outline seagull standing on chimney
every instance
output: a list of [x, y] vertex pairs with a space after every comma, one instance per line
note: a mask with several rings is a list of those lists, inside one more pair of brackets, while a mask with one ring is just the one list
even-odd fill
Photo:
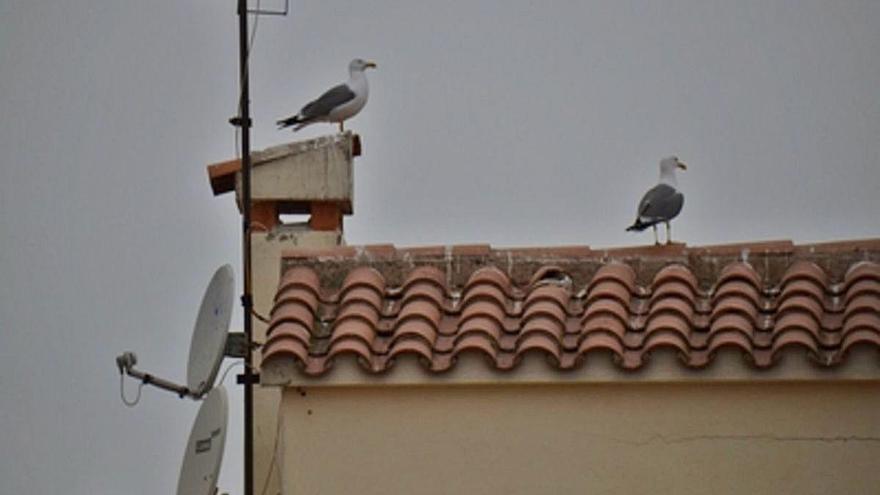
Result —
[[367, 101], [369, 90], [365, 72], [366, 68], [376, 68], [376, 63], [356, 58], [349, 63], [349, 80], [328, 90], [318, 98], [308, 103], [294, 116], [277, 121], [279, 129], [293, 126], [294, 132], [315, 122], [327, 122], [338, 123], [340, 132], [344, 131], [344, 121], [356, 115], [365, 105]]

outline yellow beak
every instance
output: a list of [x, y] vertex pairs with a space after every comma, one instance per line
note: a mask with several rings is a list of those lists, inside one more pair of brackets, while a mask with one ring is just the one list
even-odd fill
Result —
[[682, 162], [678, 162], [677, 167], [683, 170], [687, 170], [687, 166], [686, 164]]
[[365, 67], [370, 68], [376, 68], [377, 66], [377, 64], [376, 63], [372, 61], [368, 61], [367, 63], [366, 61]]

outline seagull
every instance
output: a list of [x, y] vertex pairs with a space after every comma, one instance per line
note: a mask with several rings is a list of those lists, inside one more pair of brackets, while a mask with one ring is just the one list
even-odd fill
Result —
[[376, 68], [376, 63], [356, 58], [349, 63], [349, 80], [330, 89], [315, 100], [307, 104], [294, 116], [277, 121], [279, 130], [293, 125], [293, 131], [297, 131], [308, 125], [317, 122], [334, 122], [339, 124], [340, 133], [344, 131], [343, 121], [356, 115], [366, 104], [369, 90], [367, 80], [364, 71], [368, 68]]
[[677, 188], [677, 184], [675, 172], [677, 168], [687, 170], [686, 164], [681, 162], [676, 156], [664, 158], [660, 162], [660, 178], [659, 183], [647, 192], [640, 201], [635, 222], [625, 230], [630, 231], [643, 231], [649, 226], [653, 228], [656, 246], [660, 244], [657, 232], [657, 223], [666, 223], [667, 233], [667, 245], [671, 243], [671, 232], [670, 221], [680, 213], [684, 202], [684, 196]]

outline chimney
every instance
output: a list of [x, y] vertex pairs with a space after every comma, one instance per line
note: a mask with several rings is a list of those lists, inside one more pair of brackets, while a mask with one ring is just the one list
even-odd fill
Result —
[[[325, 249], [343, 244], [343, 216], [353, 214], [353, 159], [361, 153], [359, 136], [349, 132], [303, 141], [288, 143], [252, 153], [251, 189], [252, 197], [250, 242], [253, 312], [253, 338], [255, 342], [267, 342], [268, 323], [279, 283], [284, 253], [289, 250], [304, 249]], [[253, 448], [255, 472], [270, 464], [274, 452], [278, 405], [281, 399], [280, 391], [258, 385], [254, 389], [254, 411]], [[238, 159], [207, 166], [207, 170], [214, 196], [235, 191], [237, 204], [242, 210], [241, 163]], [[281, 214], [309, 214], [308, 224], [281, 224]], [[262, 355], [257, 350], [253, 357], [253, 366], [259, 371]], [[277, 485], [271, 485], [273, 493], [280, 491]]]
[[[343, 229], [343, 215], [352, 215], [353, 185], [353, 158], [360, 155], [360, 137], [350, 131], [344, 133], [280, 145], [252, 153], [252, 222], [256, 228], [270, 232], [281, 226], [280, 214], [310, 214], [308, 228], [315, 231], [335, 231], [341, 233]], [[235, 190], [237, 203], [241, 211], [241, 162], [239, 159], [208, 165], [208, 173], [213, 193], [218, 195]]]

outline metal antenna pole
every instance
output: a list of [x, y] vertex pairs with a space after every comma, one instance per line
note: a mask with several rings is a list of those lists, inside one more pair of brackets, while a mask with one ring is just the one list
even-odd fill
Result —
[[243, 271], [243, 290], [242, 303], [244, 315], [244, 330], [246, 342], [245, 367], [243, 374], [244, 393], [244, 495], [253, 495], [253, 386], [254, 376], [252, 372], [252, 306], [251, 236], [250, 231], [251, 209], [251, 167], [249, 89], [247, 7], [247, 0], [238, 0], [240, 67], [240, 95], [238, 123], [242, 131], [241, 149], [242, 195]]
[[252, 123], [250, 116], [249, 81], [249, 56], [247, 16], [251, 14], [260, 15], [287, 16], [290, 0], [285, 0], [284, 9], [280, 11], [259, 9], [259, 0], [256, 10], [248, 10], [247, 0], [237, 0], [237, 12], [239, 19], [240, 89], [239, 114], [229, 121], [242, 130], [241, 150], [243, 263], [243, 287], [242, 304], [244, 315], [245, 353], [245, 368], [238, 381], [244, 385], [244, 495], [253, 495], [254, 488], [253, 461], [253, 386], [259, 379], [252, 366], [253, 332], [252, 318], [253, 314], [251, 247], [251, 169], [250, 130]]

